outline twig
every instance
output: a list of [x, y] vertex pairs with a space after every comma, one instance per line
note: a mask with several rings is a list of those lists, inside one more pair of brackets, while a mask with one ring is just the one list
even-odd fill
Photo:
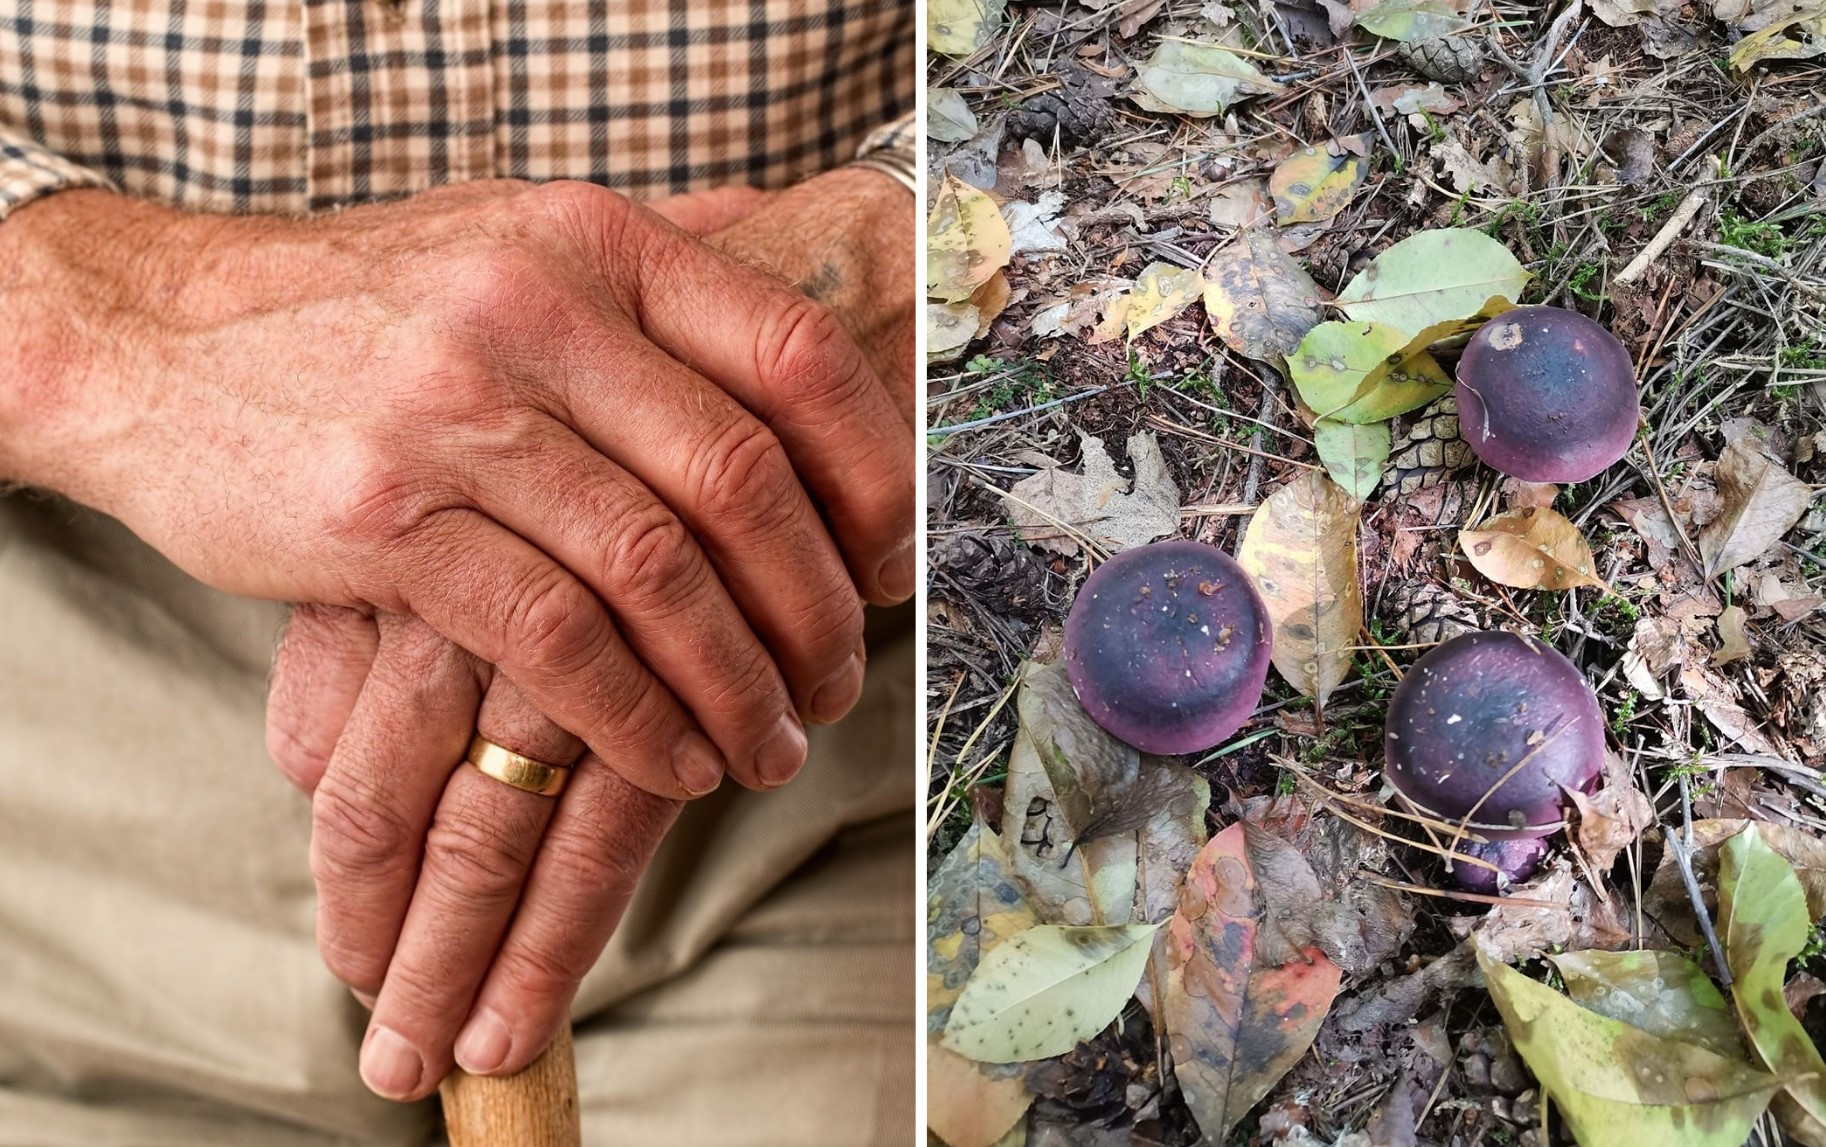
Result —
[[1493, 905], [1509, 905], [1569, 912], [1570, 908], [1564, 904], [1522, 897], [1509, 897], [1458, 891], [1435, 889], [1385, 878], [1365, 869], [1360, 869], [1356, 876], [1371, 883], [1395, 890], [1455, 900]]
[[1374, 103], [1350, 50], [1346, 47], [1343, 53], [1377, 130], [1383, 142], [1393, 156], [1399, 157], [1400, 153], [1386, 130], [1379, 112]]
[[924, 432], [929, 436], [941, 436], [995, 424], [1098, 395], [1111, 388], [1107, 385], [1069, 395], [1038, 405], [962, 423], [930, 428]]
[[1727, 989], [1732, 985], [1733, 979], [1692, 868], [1692, 828], [1690, 790], [1687, 776], [1683, 772], [1679, 777], [1683, 825], [1682, 832], [1676, 833], [1662, 825], [1662, 831], [1668, 847], [1673, 854], [1689, 895], [1699, 926], [1713, 956], [1721, 980]]
[[[1614, 282], [1619, 285], [1629, 285], [1642, 276], [1651, 264], [1655, 262], [1691, 223], [1710, 197], [1709, 183], [1702, 182], [1684, 198], [1668, 221], [1662, 226], [1647, 246], [1619, 273]], [[1718, 170], [1716, 157], [1712, 157], [1713, 175]]]

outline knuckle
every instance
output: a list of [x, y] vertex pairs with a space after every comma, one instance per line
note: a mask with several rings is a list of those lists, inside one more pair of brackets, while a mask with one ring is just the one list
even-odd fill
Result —
[[619, 606], [647, 613], [669, 614], [703, 587], [706, 568], [693, 537], [681, 521], [664, 507], [655, 505], [623, 516], [608, 555], [607, 582]]
[[760, 348], [759, 372], [778, 401], [792, 408], [809, 408], [840, 413], [860, 398], [872, 379], [864, 356], [833, 311], [813, 299], [783, 291], [781, 302]]
[[[505, 948], [498, 958], [499, 972], [520, 991], [536, 997], [554, 997], [567, 1001], [593, 964], [596, 953], [574, 941], [555, 950], [543, 945], [524, 943]], [[587, 926], [587, 922], [578, 920], [579, 926]]]
[[554, 566], [529, 581], [516, 593], [508, 615], [508, 640], [518, 662], [545, 674], [560, 678], [580, 672], [598, 658], [606, 636], [600, 607], [588, 590], [562, 570]]
[[743, 534], [775, 536], [791, 524], [798, 507], [798, 482], [785, 448], [773, 431], [759, 421], [742, 417], [705, 442], [689, 467], [694, 479], [692, 487], [699, 510], [714, 521], [740, 523]]
[[343, 464], [343, 479], [328, 501], [327, 534], [346, 545], [366, 547], [391, 544], [410, 534], [433, 509], [422, 484], [408, 467], [382, 450], [363, 447]]
[[356, 878], [366, 880], [383, 879], [415, 865], [418, 853], [412, 828], [398, 809], [354, 791], [348, 784], [329, 773], [319, 785], [312, 801], [313, 821], [311, 860], [313, 875], [322, 888], [334, 887]]
[[425, 842], [426, 872], [452, 890], [459, 890], [469, 903], [484, 903], [515, 894], [532, 860], [532, 847], [513, 832], [470, 815], [438, 815], [429, 830]]
[[304, 720], [288, 706], [269, 705], [265, 733], [266, 746], [269, 754], [280, 771], [293, 785], [308, 795], [313, 792], [328, 768], [331, 753], [321, 745]]
[[321, 959], [334, 978], [351, 988], [370, 994], [378, 993], [386, 977], [386, 961], [371, 944], [367, 944], [347, 925], [353, 921], [344, 921], [329, 914], [320, 917], [318, 928], [318, 947]]

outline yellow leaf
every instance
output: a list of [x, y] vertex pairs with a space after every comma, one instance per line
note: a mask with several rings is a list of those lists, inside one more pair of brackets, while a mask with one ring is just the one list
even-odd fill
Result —
[[1006, 0], [929, 0], [927, 7], [928, 45], [931, 52], [954, 57], [966, 57], [991, 40], [999, 30]]
[[1280, 249], [1272, 234], [1262, 229], [1249, 229], [1218, 253], [1208, 265], [1203, 301], [1214, 328], [1229, 346], [1251, 359], [1271, 360], [1291, 354], [1319, 321], [1325, 296], [1296, 260]]
[[946, 303], [963, 303], [1009, 262], [1012, 237], [998, 205], [984, 192], [948, 175], [936, 194], [928, 219], [927, 283], [929, 297]]
[[1609, 587], [1594, 572], [1594, 560], [1588, 544], [1574, 524], [1551, 508], [1529, 507], [1497, 515], [1475, 530], [1461, 530], [1459, 545], [1472, 565], [1493, 582], [1517, 588], [1564, 590], [1580, 586]]
[[1308, 472], [1266, 498], [1250, 521], [1236, 559], [1255, 581], [1273, 623], [1272, 661], [1282, 676], [1300, 692], [1322, 704], [1348, 674], [1362, 620], [1363, 602], [1357, 571], [1358, 500], [1318, 472]]
[[1368, 160], [1346, 153], [1333, 156], [1326, 148], [1306, 147], [1277, 166], [1268, 184], [1276, 205], [1278, 225], [1321, 222], [1331, 219], [1350, 202], [1368, 170]]
[[1131, 340], [1155, 326], [1176, 316], [1201, 296], [1206, 284], [1196, 270], [1179, 268], [1169, 264], [1156, 262], [1143, 269], [1130, 295], [1126, 318], [1128, 335]]

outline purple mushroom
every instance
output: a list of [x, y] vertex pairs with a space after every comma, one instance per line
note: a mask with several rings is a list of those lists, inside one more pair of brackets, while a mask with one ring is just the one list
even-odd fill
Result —
[[[1592, 791], [1602, 773], [1605, 729], [1595, 697], [1578, 669], [1566, 657], [1538, 640], [1503, 632], [1466, 633], [1429, 651], [1406, 673], [1390, 701], [1385, 724], [1386, 774], [1399, 798], [1416, 811], [1455, 825], [1462, 823], [1492, 843], [1458, 848], [1497, 864], [1511, 880], [1526, 879], [1546, 853], [1544, 839], [1560, 827], [1567, 790]], [[1454, 872], [1468, 888], [1494, 886], [1494, 873], [1475, 865], [1457, 864]]]
[[1214, 746], [1241, 726], [1257, 705], [1266, 680], [1272, 642], [1271, 620], [1248, 575], [1232, 558], [1212, 546], [1176, 539], [1129, 549], [1104, 562], [1083, 584], [1066, 621], [1063, 651], [1066, 671], [1078, 699], [1094, 720], [1111, 734], [1143, 751], [1162, 754], [1189, 753]]
[[1485, 323], [1471, 339], [1457, 367], [1456, 393], [1462, 434], [1477, 456], [1499, 472], [1529, 481], [1567, 483], [1587, 480], [1622, 458], [1633, 438], [1639, 422], [1639, 393], [1630, 357], [1620, 342], [1602, 326], [1573, 311], [1533, 305], [1510, 310]]

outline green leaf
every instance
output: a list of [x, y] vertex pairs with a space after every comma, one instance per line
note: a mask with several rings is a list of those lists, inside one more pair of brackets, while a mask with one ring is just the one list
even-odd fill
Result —
[[1244, 59], [1216, 45], [1176, 39], [1164, 39], [1149, 60], [1138, 67], [1135, 87], [1129, 97], [1146, 110], [1180, 113], [1198, 117], [1221, 115], [1230, 105], [1253, 95], [1278, 93], [1283, 90]]
[[1367, 374], [1358, 398], [1330, 416], [1335, 420], [1356, 423], [1380, 422], [1431, 403], [1452, 389], [1453, 381], [1431, 356], [1423, 352], [1414, 352], [1397, 364], [1385, 362]]
[[999, 30], [1006, 0], [930, 0], [927, 13], [928, 33], [928, 46], [931, 52], [954, 57], [966, 57], [993, 39]]
[[1109, 1025], [1135, 991], [1159, 925], [1083, 926], [1040, 925], [1010, 938], [985, 956], [953, 1007], [942, 1044], [972, 1060], [1002, 1063], [1029, 1061], [1063, 1054]]
[[1548, 956], [1560, 972], [1572, 1000], [1600, 1014], [1630, 1024], [1658, 1036], [1698, 1044], [1728, 1059], [1744, 1060], [1744, 1048], [1728, 1004], [1714, 983], [1694, 961], [1676, 952], [1588, 950]]
[[1349, 283], [1335, 304], [1354, 320], [1384, 323], [1404, 331], [1420, 331], [1435, 324], [1462, 319], [1478, 313], [1493, 295], [1515, 301], [1530, 276], [1506, 248], [1479, 230], [1447, 229], [1419, 232], [1385, 250]]
[[1695, 1044], [1664, 1038], [1582, 1007], [1480, 952], [1477, 960], [1516, 1049], [1559, 1110], [1574, 1138], [1584, 1147], [1740, 1147], [1777, 1086], [1775, 1078]]
[[1322, 418], [1314, 425], [1314, 442], [1321, 460], [1336, 483], [1359, 501], [1366, 499], [1379, 483], [1391, 451], [1391, 432], [1387, 422], [1359, 425]]
[[1811, 927], [1805, 896], [1792, 866], [1763, 841], [1754, 821], [1721, 848], [1718, 888], [1719, 930], [1733, 978], [1732, 993], [1750, 1041], [1764, 1065], [1788, 1081], [1773, 1107], [1788, 1133], [1808, 1145], [1826, 1142], [1826, 1063], [1786, 1004], [1783, 989], [1787, 965], [1805, 946]]
[[1366, 394], [1374, 375], [1387, 371], [1389, 356], [1400, 352], [1409, 338], [1403, 331], [1379, 323], [1327, 321], [1312, 328], [1285, 362], [1302, 401], [1320, 417], [1332, 415]]
[[1381, 38], [1408, 42], [1450, 35], [1469, 26], [1469, 21], [1443, 0], [1383, 0], [1371, 8], [1356, 15], [1355, 24]]

